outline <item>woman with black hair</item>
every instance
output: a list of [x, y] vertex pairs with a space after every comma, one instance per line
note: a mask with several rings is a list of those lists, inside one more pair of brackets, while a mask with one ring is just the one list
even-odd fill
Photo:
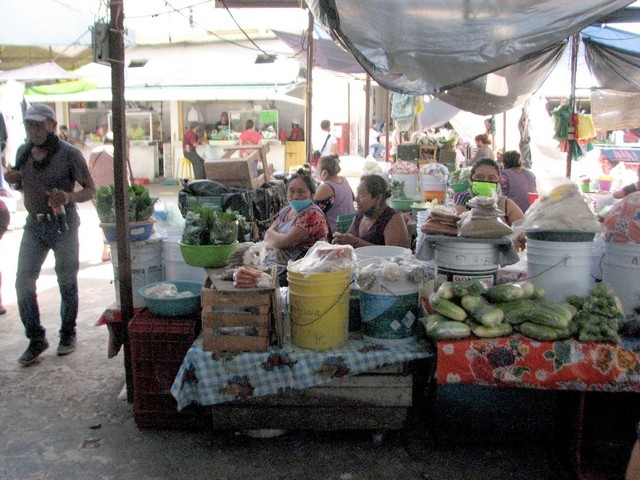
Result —
[[328, 231], [327, 219], [322, 211], [313, 201], [313, 196], [315, 192], [315, 184], [309, 175], [301, 171], [291, 176], [287, 186], [287, 197], [289, 204], [280, 211], [277, 218], [264, 234], [264, 241], [267, 247], [267, 253], [263, 262], [264, 266], [277, 264], [281, 287], [287, 285], [286, 268], [289, 261], [294, 261], [304, 256], [307, 251], [318, 241], [327, 241]]
[[504, 220], [510, 227], [515, 222], [524, 218], [524, 214], [518, 205], [512, 200], [501, 194], [499, 190], [500, 185], [501, 171], [497, 162], [490, 158], [481, 158], [471, 167], [470, 174], [471, 185], [469, 189], [462, 192], [455, 193], [452, 198], [452, 202], [458, 215], [470, 209], [467, 205], [468, 201], [475, 196], [483, 196], [496, 198], [496, 207], [504, 212]]
[[377, 245], [386, 245], [410, 248], [410, 241], [406, 223], [401, 213], [387, 205], [387, 200], [391, 195], [389, 187], [385, 179], [378, 175], [373, 174], [362, 176], [356, 192], [356, 214], [347, 234], [333, 233], [333, 244], [349, 244], [355, 248], [359, 247]]

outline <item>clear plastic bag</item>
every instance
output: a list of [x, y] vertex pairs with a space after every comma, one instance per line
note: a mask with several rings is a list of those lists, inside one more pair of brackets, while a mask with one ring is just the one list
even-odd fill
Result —
[[594, 212], [590, 206], [588, 199], [584, 196], [575, 183], [568, 180], [557, 186], [547, 195], [541, 196], [527, 211], [519, 230], [565, 230], [591, 232], [598, 232], [602, 229]]
[[353, 247], [349, 245], [334, 245], [323, 241], [315, 243], [308, 251], [303, 258], [289, 263], [288, 268], [294, 272], [303, 273], [321, 273], [334, 272], [342, 270], [352, 270], [357, 261]]

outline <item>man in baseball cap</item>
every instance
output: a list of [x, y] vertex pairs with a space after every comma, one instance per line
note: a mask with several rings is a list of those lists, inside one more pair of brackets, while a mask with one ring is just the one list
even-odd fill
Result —
[[47, 120], [51, 120], [55, 121], [55, 113], [53, 109], [49, 106], [45, 104], [30, 104], [26, 110], [24, 116], [24, 121], [43, 122]]
[[[14, 188], [22, 191], [25, 207], [28, 212], [20, 246], [16, 279], [17, 304], [29, 346], [17, 361], [22, 365], [27, 366], [37, 362], [40, 356], [49, 346], [45, 329], [41, 324], [36, 285], [44, 262], [51, 249], [55, 255], [55, 271], [61, 297], [61, 326], [59, 332], [60, 339], [57, 350], [57, 355], [67, 355], [76, 350], [76, 322], [78, 311], [78, 291], [79, 249], [78, 229], [80, 220], [75, 204], [91, 200], [96, 189], [82, 152], [56, 135], [57, 124], [54, 110], [45, 104], [32, 104], [24, 112], [24, 122], [28, 141], [18, 149], [15, 167], [4, 174], [4, 178]], [[76, 190], [76, 182], [83, 188]]]

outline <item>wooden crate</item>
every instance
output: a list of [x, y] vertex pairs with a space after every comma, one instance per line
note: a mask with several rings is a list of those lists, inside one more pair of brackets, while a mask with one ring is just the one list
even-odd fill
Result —
[[[211, 161], [205, 162], [205, 168], [206, 178], [228, 186], [250, 189], [255, 189], [260, 187], [269, 180], [270, 170], [267, 161], [268, 145], [243, 145], [237, 146], [225, 147], [223, 156], [219, 159]], [[252, 165], [259, 162], [263, 168], [263, 173], [256, 177]], [[247, 157], [233, 157], [234, 154], [241, 150], [253, 152]]]
[[277, 270], [274, 266], [271, 271], [273, 286], [268, 288], [233, 288], [233, 282], [208, 278], [201, 295], [203, 342], [203, 349], [207, 351], [267, 351], [271, 344], [282, 345], [282, 321]]

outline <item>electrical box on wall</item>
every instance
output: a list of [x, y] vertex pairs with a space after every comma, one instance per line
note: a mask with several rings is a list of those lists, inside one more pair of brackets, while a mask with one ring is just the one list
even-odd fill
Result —
[[109, 44], [109, 25], [105, 23], [95, 23], [92, 29], [92, 44], [93, 62], [105, 65], [110, 65]]

